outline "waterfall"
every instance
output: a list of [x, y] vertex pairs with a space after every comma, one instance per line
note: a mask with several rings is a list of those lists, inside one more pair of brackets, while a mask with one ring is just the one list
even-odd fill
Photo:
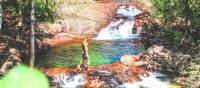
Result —
[[128, 7], [124, 5], [122, 6], [120, 6], [116, 13], [118, 17], [119, 18], [115, 21], [113, 21], [107, 26], [100, 31], [98, 35], [95, 39], [100, 40], [104, 40], [121, 39], [134, 38], [138, 38], [140, 35], [142, 28], [140, 27], [135, 28], [137, 29], [137, 30], [136, 34], [133, 34], [132, 30], [134, 26], [135, 23], [134, 18], [137, 15], [142, 13], [141, 11], [137, 9], [133, 6], [128, 6]]

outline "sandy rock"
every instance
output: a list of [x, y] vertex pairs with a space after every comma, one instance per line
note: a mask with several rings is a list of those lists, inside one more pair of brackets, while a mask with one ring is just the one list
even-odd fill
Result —
[[85, 35], [93, 33], [96, 33], [96, 29], [101, 25], [99, 25], [95, 22], [90, 20], [79, 18], [66, 18], [66, 20], [62, 21], [66, 24], [68, 24], [68, 28], [62, 30], [65, 31], [66, 31], [71, 34], [78, 35]]
[[43, 31], [46, 35], [50, 34], [50, 36], [46, 36], [39, 38], [40, 35], [38, 35], [38, 39], [40, 39], [41, 42], [43, 46], [54, 47], [52, 46], [57, 46], [61, 44], [64, 44], [73, 40], [75, 36], [76, 39], [78, 37], [76, 36], [89, 37], [95, 35], [99, 30], [102, 27], [108, 24], [108, 23], [111, 19], [116, 8], [116, 5], [112, 3], [93, 3], [81, 4], [77, 4], [71, 5], [64, 3], [61, 7], [60, 11], [62, 14], [62, 15], [61, 19], [57, 20], [56, 21], [55, 23], [51, 24], [45, 24], [39, 23], [37, 28], [39, 31]]
[[49, 38], [46, 38], [42, 40], [43, 45], [48, 46], [46, 47], [50, 46], [53, 46], [53, 40]]
[[124, 65], [134, 65], [135, 62], [139, 60], [139, 57], [134, 55], [125, 55], [121, 57], [120, 62]]
[[51, 25], [48, 31], [50, 34], [56, 34], [62, 32], [63, 28], [62, 30], [62, 25], [58, 23], [55, 23]]
[[62, 39], [60, 40], [68, 38], [71, 36], [69, 34], [65, 33], [59, 33], [55, 35], [54, 38], [55, 39]]

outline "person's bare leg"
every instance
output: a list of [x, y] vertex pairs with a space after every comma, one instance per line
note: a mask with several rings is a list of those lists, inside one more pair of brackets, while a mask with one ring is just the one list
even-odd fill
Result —
[[81, 69], [81, 65], [83, 62], [82, 58], [78, 66], [76, 67], [79, 69]]
[[90, 62], [90, 58], [88, 58], [87, 63], [87, 67], [88, 65], [87, 70], [89, 70], [91, 69]]
[[85, 60], [87, 60], [86, 64], [89, 68], [90, 62], [89, 55], [88, 51], [89, 51], [88, 47], [88, 43], [87, 38], [83, 40], [82, 43], [82, 47], [83, 53], [82, 60], [81, 60], [79, 65], [78, 66], [79, 70], [81, 67], [81, 65], [85, 65], [84, 59]]

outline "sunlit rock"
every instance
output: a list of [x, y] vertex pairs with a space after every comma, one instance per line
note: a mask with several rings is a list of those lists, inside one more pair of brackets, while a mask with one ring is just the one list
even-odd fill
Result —
[[139, 57], [134, 55], [125, 55], [121, 57], [120, 62], [124, 65], [134, 65], [135, 62], [139, 60]]
[[50, 34], [56, 34], [62, 32], [63, 28], [62, 30], [62, 25], [58, 23], [55, 23], [51, 25], [48, 31]]
[[[116, 4], [110, 3], [103, 3], [105, 4], [99, 3], [87, 3], [85, 6], [85, 3], [83, 4], [74, 5], [68, 4], [65, 2], [63, 2], [59, 11], [57, 11], [61, 13], [55, 13], [58, 14], [62, 14], [62, 16], [58, 18], [62, 18], [61, 19], [57, 19], [54, 23], [47, 24], [42, 23], [38, 23], [37, 26], [36, 30], [40, 31], [41, 34], [37, 34], [36, 37], [37, 40], [38, 38], [41, 42], [42, 46], [48, 47], [52, 47], [57, 46], [61, 44], [65, 44], [70, 42], [73, 40], [77, 40], [73, 38], [78, 36], [87, 37], [93, 35], [98, 32], [98, 31], [102, 26], [107, 25], [110, 20], [111, 19], [116, 8]], [[60, 34], [58, 33], [66, 33], [69, 35], [74, 35], [72, 36], [68, 36], [60, 37]], [[106, 0], [105, 0], [106, 2], [108, 1]]]

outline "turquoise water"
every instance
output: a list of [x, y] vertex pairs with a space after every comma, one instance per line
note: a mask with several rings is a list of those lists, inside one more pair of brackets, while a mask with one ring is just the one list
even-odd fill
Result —
[[[91, 61], [91, 65], [106, 64], [112, 63], [120, 60], [120, 57], [124, 55], [125, 54], [132, 54], [136, 55], [140, 53], [140, 52], [144, 50], [143, 46], [135, 43], [135, 40], [123, 40], [105, 41], [99, 41], [101, 40], [96, 41], [92, 40], [93, 41], [89, 41], [89, 53]], [[70, 67], [77, 66], [79, 63], [81, 59], [82, 55], [82, 51], [81, 44], [79, 43], [75, 43], [73, 44], [67, 45], [50, 49], [50, 50], [45, 53], [40, 54], [37, 58], [36, 63], [37, 66], [42, 67]]]

